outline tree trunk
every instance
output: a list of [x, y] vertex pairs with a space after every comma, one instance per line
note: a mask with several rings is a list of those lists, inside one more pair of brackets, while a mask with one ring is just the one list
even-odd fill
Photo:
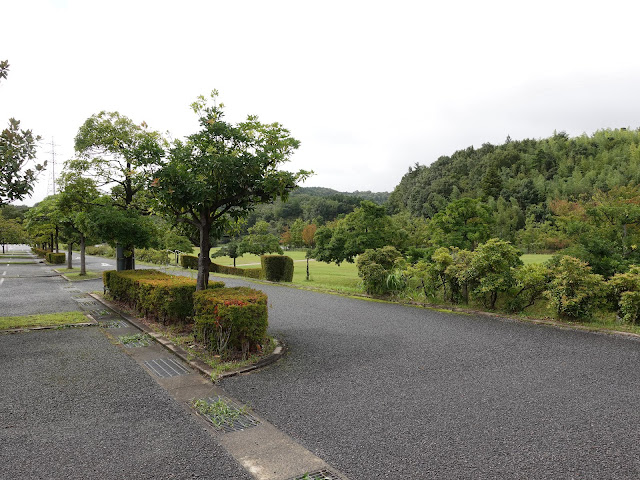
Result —
[[233, 265], [235, 269], [236, 267], [236, 257], [234, 257], [233, 260]]
[[73, 242], [69, 242], [68, 244], [67, 257], [67, 269], [72, 269], [72, 248]]
[[85, 249], [86, 245], [85, 237], [82, 233], [80, 239], [80, 275], [82, 276], [86, 275], [85, 253]]
[[58, 237], [59, 235], [59, 228], [56, 224], [55, 231], [55, 252], [58, 253], [59, 253]]
[[198, 270], [196, 290], [198, 291], [207, 289], [208, 285], [209, 270], [211, 261], [210, 260], [210, 251], [211, 245], [209, 233], [210, 225], [203, 217], [202, 222], [199, 226], [200, 234], [200, 251], [198, 265]]
[[53, 252], [54, 246], [54, 235], [52, 232], [50, 235], [50, 241], [51, 239], [50, 246], [50, 252]]
[[309, 270], [309, 259], [307, 256], [306, 267], [306, 279], [308, 282], [310, 277]]

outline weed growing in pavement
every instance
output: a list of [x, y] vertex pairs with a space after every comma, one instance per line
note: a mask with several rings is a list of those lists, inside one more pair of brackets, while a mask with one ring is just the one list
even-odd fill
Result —
[[246, 407], [237, 408], [226, 403], [222, 398], [218, 398], [218, 400], [211, 402], [204, 399], [195, 399], [191, 401], [191, 406], [198, 411], [201, 415], [205, 416], [217, 427], [221, 427], [225, 425], [232, 427], [237, 418], [246, 413]]
[[119, 336], [118, 339], [123, 345], [136, 343], [144, 346], [148, 346], [151, 338], [148, 334], [144, 333], [140, 333], [136, 334]]

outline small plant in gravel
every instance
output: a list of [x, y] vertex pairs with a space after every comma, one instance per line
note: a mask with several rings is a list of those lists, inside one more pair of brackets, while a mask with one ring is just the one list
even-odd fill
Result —
[[136, 334], [119, 336], [119, 340], [123, 345], [136, 343], [140, 344], [144, 346], [148, 346], [151, 338], [148, 334], [144, 333], [140, 333]]
[[232, 426], [235, 420], [242, 415], [246, 413], [246, 407], [237, 408], [226, 403], [222, 398], [219, 398], [215, 401], [211, 402], [204, 399], [195, 399], [191, 401], [191, 406], [198, 411], [201, 415], [205, 416], [217, 427], [221, 427], [225, 425]]

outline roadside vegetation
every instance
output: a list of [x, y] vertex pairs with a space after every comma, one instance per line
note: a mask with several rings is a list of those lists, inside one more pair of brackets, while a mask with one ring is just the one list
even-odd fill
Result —
[[260, 123], [255, 116], [234, 125], [226, 121], [215, 91], [209, 99], [200, 96], [192, 106], [200, 127], [188, 137], [170, 143], [157, 132], [116, 112], [99, 112], [86, 120], [75, 139], [76, 158], [66, 163], [60, 192], [28, 210], [3, 205], [0, 220], [9, 239], [29, 239], [54, 262], [65, 258], [54, 254], [59, 240], [68, 246], [67, 269], [72, 269], [72, 248], [80, 248], [80, 277], [86, 276], [84, 254], [116, 255], [128, 270], [138, 261], [163, 266], [165, 270], [190, 254], [197, 290], [207, 290], [209, 272], [239, 274], [238, 268], [252, 278], [264, 278], [259, 264], [267, 253], [292, 257], [295, 269], [290, 284], [301, 287], [417, 303], [470, 308], [525, 316], [550, 317], [569, 322], [602, 322], [624, 330], [639, 323], [640, 287], [637, 273], [640, 259], [640, 130], [609, 129], [573, 138], [560, 131], [545, 139], [513, 140], [457, 151], [428, 165], [413, 165], [391, 193], [354, 192], [350, 194], [321, 188], [297, 188], [311, 173], [280, 171], [300, 144], [282, 125]]
[[70, 312], [21, 316], [0, 317], [0, 330], [21, 328], [52, 326], [61, 326], [89, 322], [89, 319], [85, 316], [83, 312], [76, 311]]

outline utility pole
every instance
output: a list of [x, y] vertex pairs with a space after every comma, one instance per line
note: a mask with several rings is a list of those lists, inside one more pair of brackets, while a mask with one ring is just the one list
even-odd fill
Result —
[[56, 161], [55, 157], [56, 157], [55, 147], [60, 145], [54, 144], [54, 138], [52, 137], [50, 145], [52, 149], [47, 153], [51, 154], [51, 175], [50, 179], [51, 190], [47, 190], [52, 192], [52, 195], [56, 195], [56, 175], [55, 171], [56, 167]]

